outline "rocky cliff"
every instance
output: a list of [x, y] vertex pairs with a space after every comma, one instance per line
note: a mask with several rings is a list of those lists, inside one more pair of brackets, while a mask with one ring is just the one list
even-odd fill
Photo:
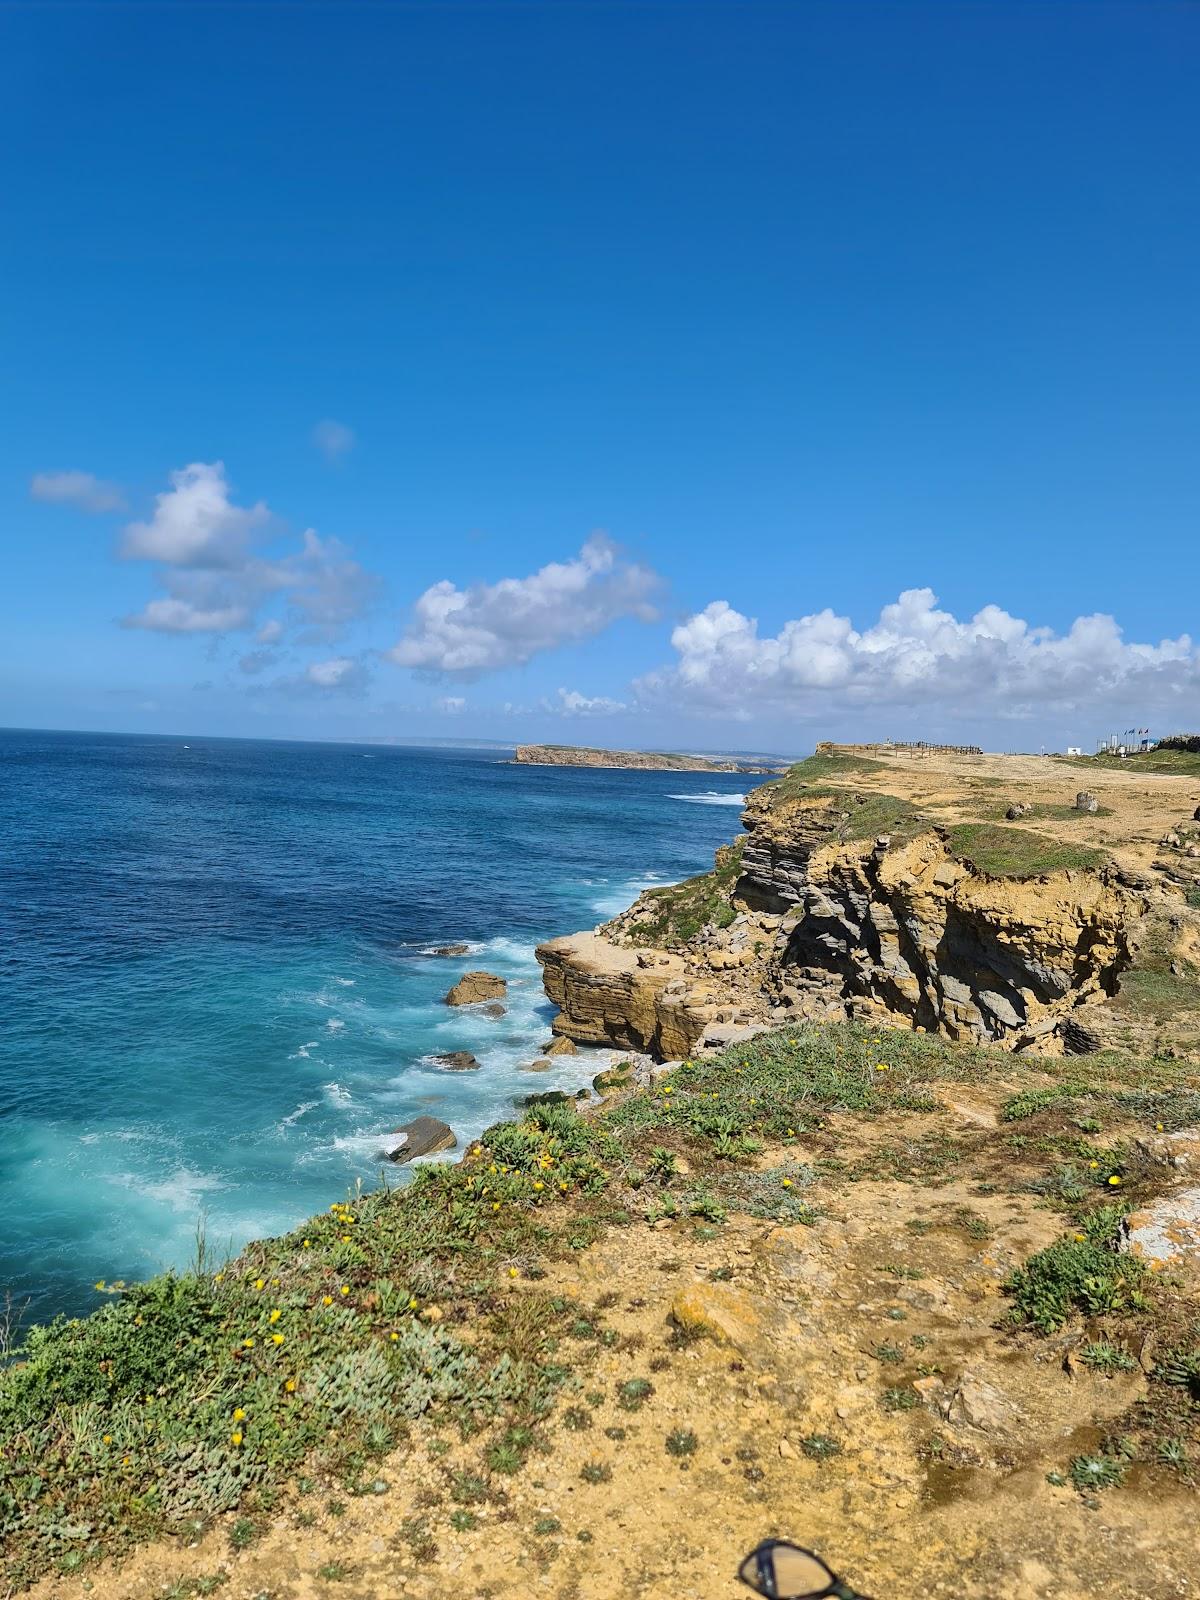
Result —
[[[1195, 954], [1195, 911], [1171, 902], [1171, 951], [1161, 947], [1169, 885], [1087, 843], [1078, 819], [1066, 824], [1066, 838], [991, 823], [998, 801], [973, 799], [955, 818], [878, 787], [839, 787], [806, 780], [803, 767], [753, 793], [742, 818], [746, 835], [740, 851], [724, 850], [713, 873], [647, 894], [601, 930], [541, 947], [547, 993], [559, 1008], [555, 1031], [577, 1040], [641, 1049], [669, 1060], [730, 1039], [735, 1031], [798, 1018], [865, 1020], [1046, 1054], [1124, 1042], [1147, 1023], [1129, 999], [1154, 952], [1161, 971], [1150, 985], [1156, 998], [1173, 983], [1173, 1023], [1200, 1016], [1200, 990], [1188, 950]], [[1029, 803], [1034, 822], [1054, 808]], [[1186, 1025], [1175, 1042], [1188, 1049]]]

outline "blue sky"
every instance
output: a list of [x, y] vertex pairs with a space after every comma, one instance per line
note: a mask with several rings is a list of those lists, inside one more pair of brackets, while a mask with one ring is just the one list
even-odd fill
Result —
[[817, 736], [969, 737], [1001, 749], [1090, 740], [1114, 727], [1200, 725], [1195, 556], [1200, 489], [1199, 10], [1188, 4], [855, 4], [341, 4], [41, 5], [0, 12], [0, 110], [7, 161], [0, 348], [9, 406], [0, 439], [0, 724], [338, 738], [461, 736], [696, 747], [807, 748]]

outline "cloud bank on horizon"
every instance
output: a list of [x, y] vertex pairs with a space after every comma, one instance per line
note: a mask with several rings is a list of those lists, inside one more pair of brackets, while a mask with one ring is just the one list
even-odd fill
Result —
[[1012, 718], [1028, 716], [1040, 709], [1072, 710], [1135, 699], [1144, 707], [1189, 709], [1188, 697], [1200, 691], [1200, 655], [1188, 634], [1154, 644], [1127, 642], [1113, 616], [1102, 614], [1076, 618], [1065, 635], [1033, 625], [990, 603], [965, 621], [938, 607], [932, 588], [907, 589], [863, 631], [829, 608], [786, 623], [774, 637], [760, 637], [756, 621], [719, 599], [672, 630], [675, 662], [638, 680], [634, 689], [643, 703], [685, 704], [698, 712], [746, 721], [747, 709], [806, 716], [877, 706], [915, 708], [931, 704]]
[[[573, 555], [527, 574], [461, 585], [447, 577], [427, 587], [413, 602], [408, 622], [394, 645], [303, 660], [294, 652], [326, 648], [369, 614], [382, 585], [339, 540], [305, 529], [297, 543], [265, 503], [237, 504], [223, 462], [194, 462], [173, 472], [148, 515], [125, 525], [116, 551], [123, 562], [147, 564], [160, 593], [119, 620], [126, 629], [210, 640], [252, 633], [254, 646], [237, 657], [235, 678], [246, 694], [364, 698], [372, 683], [372, 659], [445, 684], [473, 683], [601, 635], [620, 621], [658, 622], [666, 579], [598, 532]], [[988, 603], [964, 620], [941, 608], [931, 587], [906, 589], [864, 627], [829, 607], [787, 620], [773, 636], [724, 598], [713, 600], [675, 625], [668, 638], [673, 657], [622, 686], [560, 687], [531, 710], [555, 718], [669, 717], [704, 724], [860, 717], [880, 708], [966, 721], [1029, 719], [1044, 713], [1093, 713], [1111, 721], [1125, 712], [1195, 723], [1200, 695], [1200, 651], [1188, 634], [1152, 643], [1127, 640], [1114, 616], [1103, 613], [1077, 617], [1061, 634]], [[37, 473], [29, 483], [32, 499], [94, 514], [127, 510], [121, 489], [87, 472]], [[428, 709], [456, 721], [473, 708], [464, 695], [441, 693]], [[508, 700], [487, 715], [529, 716], [531, 709]], [[352, 437], [330, 443], [333, 455], [351, 447]]]

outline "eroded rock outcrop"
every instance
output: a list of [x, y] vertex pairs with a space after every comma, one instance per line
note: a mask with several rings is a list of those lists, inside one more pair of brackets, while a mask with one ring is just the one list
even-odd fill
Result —
[[[742, 817], [746, 835], [739, 859], [724, 846], [714, 872], [670, 891], [653, 890], [600, 931], [552, 941], [539, 950], [548, 995], [560, 1009], [554, 1031], [581, 1042], [637, 1048], [666, 1060], [771, 1022], [856, 1018], [1044, 1053], [1090, 1048], [1131, 961], [1148, 903], [1146, 878], [1122, 870], [1094, 850], [1074, 856], [1096, 864], [1023, 872], [984, 871], [957, 846], [955, 833], [895, 796], [785, 781], [755, 790]], [[1020, 844], [1033, 859], [1055, 840], [1008, 829], [1000, 845]], [[666, 947], [647, 949], [648, 933]]]

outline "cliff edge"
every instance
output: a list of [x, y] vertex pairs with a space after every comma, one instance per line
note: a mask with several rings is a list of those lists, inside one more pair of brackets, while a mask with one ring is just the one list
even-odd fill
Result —
[[538, 948], [548, 996], [560, 1009], [553, 1028], [578, 1042], [613, 1044], [673, 1060], [748, 1030], [790, 1022], [854, 1020], [1045, 1055], [1118, 1047], [1200, 1054], [1200, 848], [1194, 840], [1197, 781], [1189, 775], [1100, 770], [1082, 795], [1063, 766], [1043, 759], [941, 755], [931, 764], [894, 753], [828, 747], [752, 793], [742, 817], [744, 838], [720, 851], [713, 872], [644, 893], [632, 907], [595, 932], [552, 940]]

